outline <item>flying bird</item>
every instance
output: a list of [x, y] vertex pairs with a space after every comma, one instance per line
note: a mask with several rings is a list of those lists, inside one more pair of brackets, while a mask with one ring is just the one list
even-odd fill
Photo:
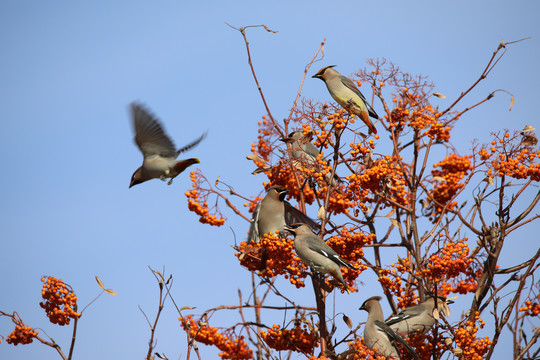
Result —
[[187, 145], [179, 149], [176, 148], [172, 140], [168, 137], [158, 119], [146, 108], [141, 104], [135, 102], [131, 104], [132, 119], [135, 132], [135, 142], [144, 156], [143, 164], [133, 173], [129, 187], [136, 185], [155, 178], [165, 181], [166, 178], [170, 178], [167, 184], [171, 185], [173, 179], [181, 173], [188, 167], [192, 165], [201, 162], [196, 158], [192, 158], [184, 160], [176, 160], [179, 154], [188, 150], [196, 146], [207, 136], [204, 132], [199, 138]]
[[324, 81], [331, 96], [336, 101], [351, 114], [358, 116], [369, 128], [369, 133], [377, 134], [377, 130], [369, 118], [379, 119], [379, 117], [367, 101], [356, 85], [348, 78], [342, 75], [333, 68], [337, 65], [331, 65], [323, 68], [316, 73], [312, 78], [318, 78]]

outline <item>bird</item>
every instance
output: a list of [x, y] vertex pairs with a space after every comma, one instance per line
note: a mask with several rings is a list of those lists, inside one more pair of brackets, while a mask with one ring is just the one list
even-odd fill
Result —
[[[397, 314], [389, 318], [385, 323], [389, 326], [400, 336], [407, 336], [408, 334], [419, 330], [423, 332], [431, 328], [439, 318], [439, 313], [441, 313], [447, 317], [451, 314], [448, 305], [453, 303], [453, 301], [441, 296], [437, 297], [428, 297], [426, 300], [419, 304], [408, 307]], [[437, 306], [435, 306], [435, 298], [437, 301]]]
[[248, 236], [248, 243], [257, 242], [264, 234], [277, 232], [275, 231], [283, 232], [287, 223], [304, 222], [316, 229], [317, 223], [299, 210], [292, 206], [285, 198], [289, 190], [279, 186], [271, 186], [267, 191], [265, 198], [257, 204], [250, 225]]
[[188, 167], [192, 165], [201, 162], [196, 158], [192, 158], [184, 160], [176, 160], [179, 154], [188, 150], [196, 146], [206, 137], [207, 133], [203, 133], [199, 138], [187, 145], [177, 150], [173, 142], [165, 132], [162, 126], [158, 120], [146, 107], [139, 103], [133, 102], [131, 105], [132, 118], [135, 135], [134, 141], [144, 156], [143, 163], [132, 175], [129, 188], [152, 179], [158, 178], [164, 181], [166, 178], [170, 178], [168, 184], [170, 185], [173, 179], [181, 173]]
[[331, 96], [336, 101], [351, 114], [357, 115], [369, 128], [369, 133], [377, 134], [377, 130], [369, 118], [379, 119], [379, 117], [367, 101], [356, 85], [348, 78], [342, 75], [333, 68], [337, 65], [330, 65], [319, 70], [316, 74], [311, 77], [318, 78], [324, 81]]
[[414, 349], [402, 338], [397, 334], [385, 323], [381, 306], [379, 302], [382, 298], [379, 296], [373, 296], [366, 300], [358, 310], [364, 310], [368, 312], [368, 317], [364, 329], [364, 341], [367, 347], [371, 349], [376, 348], [379, 354], [388, 357], [392, 357], [396, 359], [400, 359], [400, 353], [396, 345], [396, 342], [401, 343], [414, 359], [419, 360], [418, 356]]
[[[301, 171], [304, 167], [313, 168], [318, 168], [321, 166], [317, 160], [317, 158], [321, 152], [311, 143], [311, 134], [304, 135], [302, 131], [293, 131], [286, 137], [280, 139], [280, 141], [291, 144], [292, 149], [291, 154], [293, 158], [293, 166]], [[325, 181], [333, 186], [339, 181], [339, 177], [334, 173], [333, 179], [331, 176], [331, 172], [325, 173]]]
[[340, 267], [343, 266], [355, 270], [359, 270], [344, 260], [324, 241], [318, 236], [312, 232], [308, 225], [301, 223], [287, 225], [284, 229], [294, 235], [294, 241], [295, 251], [302, 261], [311, 268], [318, 272], [331, 274], [333, 277], [341, 282], [347, 292], [350, 292], [343, 278]]

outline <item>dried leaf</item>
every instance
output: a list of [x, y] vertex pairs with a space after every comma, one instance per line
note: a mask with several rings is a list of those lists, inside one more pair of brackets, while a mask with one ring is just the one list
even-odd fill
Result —
[[538, 143], [538, 139], [535, 136], [531, 135], [523, 135], [523, 137], [520, 144], [527, 146], [534, 146]]
[[119, 295], [116, 292], [111, 289], [104, 289], [105, 292], [111, 295], [115, 296]]
[[391, 217], [395, 212], [396, 211], [395, 208], [392, 208], [387, 215], [384, 216], [387, 217]]
[[526, 125], [522, 131], [522, 135], [524, 133], [530, 132], [536, 129], [534, 127], [530, 125]]
[[154, 353], [158, 358], [167, 360], [169, 359], [167, 357], [156, 352]]
[[349, 328], [350, 329], [352, 329], [353, 325], [351, 319], [344, 314], [343, 315], [343, 320]]
[[462, 355], [463, 351], [461, 348], [456, 348], [452, 349], [452, 351], [453, 355], [458, 356]]
[[256, 154], [251, 154], [247, 156], [246, 155], [246, 159], [262, 163], [266, 163], [264, 159], [263, 159], [259, 156]]
[[101, 280], [98, 276], [95, 276], [96, 282], [97, 280], [98, 285], [102, 290], [104, 289], [104, 285]]
[[432, 179], [435, 181], [446, 182], [446, 179], [442, 177], [438, 176], [434, 176]]
[[325, 219], [326, 215], [326, 211], [324, 207], [325, 206], [321, 206], [318, 211], [317, 218], [322, 221], [323, 220]]
[[254, 175], [258, 175], [257, 174], [266, 172], [272, 169], [271, 168], [270, 166], [262, 166], [264, 167], [259, 167], [251, 173]]
[[482, 181], [486, 181], [489, 185], [494, 185], [494, 181], [492, 177], [493, 176], [488, 176]]
[[446, 346], [450, 346], [453, 342], [453, 341], [451, 337], [446, 337], [444, 340], [444, 341], [446, 345]]
[[261, 25], [265, 30], [271, 33], [276, 33], [279, 31], [274, 31], [270, 29], [265, 25], [263, 25], [265, 24]]
[[391, 222], [393, 226], [398, 227], [399, 227], [399, 222], [395, 219], [392, 218], [388, 220], [392, 221]]
[[197, 308], [195, 307], [188, 306], [184, 306], [180, 308], [180, 311], [187, 310], [192, 310]]
[[433, 311], [432, 316], [433, 314], [433, 318], [436, 320], [439, 320], [439, 312], [437, 308], [434, 308]]
[[443, 303], [441, 308], [441, 312], [445, 317], [449, 317], [450, 315], [450, 310], [447, 304], [445, 303]]
[[217, 186], [218, 185], [220, 180], [220, 176], [219, 175], [215, 182], [215, 186]]
[[509, 109], [510, 112], [514, 104], [514, 99], [515, 101], [513, 94], [511, 97], [511, 103]]
[[433, 96], [435, 96], [439, 98], [443, 98], [442, 99], [446, 98], [446, 96], [437, 92], [433, 93]]

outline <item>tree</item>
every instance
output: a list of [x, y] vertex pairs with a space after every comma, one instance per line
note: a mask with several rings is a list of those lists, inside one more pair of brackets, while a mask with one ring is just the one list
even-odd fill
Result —
[[[498, 265], [505, 243], [514, 232], [539, 218], [533, 211], [540, 198], [540, 192], [532, 189], [540, 177], [539, 151], [534, 130], [530, 125], [521, 131], [503, 130], [492, 133], [493, 141], [489, 144], [473, 144], [471, 153], [461, 155], [451, 143], [452, 129], [458, 120], [467, 121], [469, 111], [493, 98], [498, 91], [509, 94], [513, 106], [513, 96], [504, 90], [493, 91], [485, 99], [462, 108], [466, 97], [492, 70], [513, 42], [500, 43], [479, 78], [443, 111], [430, 103], [433, 97], [444, 98], [425, 77], [409, 74], [385, 59], [369, 59], [367, 68], [354, 73], [358, 86], [371, 87], [373, 107], [384, 110], [384, 116], [376, 125], [381, 135], [369, 136], [364, 125], [339, 105], [301, 98], [301, 85], [288, 117], [281, 122], [273, 117], [258, 81], [249, 50], [245, 27], [238, 29], [245, 41], [250, 66], [267, 113], [259, 123], [259, 134], [248, 158], [258, 167], [253, 174], [265, 173], [265, 189], [278, 185], [289, 190], [289, 197], [300, 210], [310, 215], [317, 211], [320, 222], [320, 236], [345, 260], [356, 266], [358, 270], [342, 269], [348, 287], [355, 292], [365, 270], [374, 272], [393, 312], [422, 301], [431, 293], [446, 297], [460, 294], [471, 303], [467, 311], [458, 323], [449, 323], [441, 313], [442, 321], [426, 334], [411, 334], [408, 339], [423, 359], [438, 359], [449, 354], [465, 359], [491, 358], [503, 331], [513, 333], [514, 358], [537, 357], [539, 351], [532, 348], [540, 333], [540, 329], [527, 325], [539, 312], [539, 284], [534, 278], [540, 251], [534, 251], [526, 262], [502, 269]], [[313, 272], [295, 255], [293, 239], [269, 233], [257, 243], [243, 242], [236, 247], [238, 261], [253, 275], [253, 287], [249, 303], [241, 299], [238, 309], [242, 321], [222, 332], [228, 343], [214, 336], [219, 330], [208, 325], [211, 316], [223, 307], [207, 310], [197, 321], [191, 316], [180, 319], [193, 339], [220, 347], [223, 359], [268, 358], [276, 351], [300, 352], [309, 357], [362, 358], [374, 352], [365, 346], [360, 335], [345, 315], [344, 319], [351, 330], [342, 337], [336, 338], [336, 323], [327, 316], [327, 296], [333, 291], [345, 291], [331, 278]], [[226, 219], [216, 198], [214, 207], [207, 206], [213, 196], [223, 200], [234, 213], [248, 220], [250, 216], [241, 212], [235, 202], [240, 200], [251, 214], [262, 197], [249, 198], [218, 179], [213, 187], [201, 171], [192, 171], [193, 190], [186, 192], [190, 210], [198, 214], [201, 222], [216, 226], [224, 225]], [[304, 286], [308, 275], [312, 280], [316, 309], [300, 305], [285, 296], [275, 285], [276, 278], [282, 277], [298, 288]], [[311, 140], [321, 153], [315, 162], [296, 156], [290, 141], [279, 142], [293, 131], [302, 131], [304, 143]], [[286, 301], [283, 325], [261, 323], [261, 310], [277, 308], [265, 303], [270, 293]], [[482, 317], [491, 317], [491, 336], [481, 337], [476, 333], [486, 325]], [[304, 78], [324, 47], [324, 41], [304, 71]], [[255, 320], [247, 320], [244, 310], [255, 308]], [[248, 349], [248, 342], [256, 346], [255, 355]], [[392, 263], [384, 262], [390, 257], [394, 257]], [[339, 182], [331, 180], [338, 174]]]
[[[407, 341], [423, 359], [455, 358], [468, 359], [491, 358], [503, 333], [512, 334], [514, 359], [537, 358], [540, 351], [533, 347], [540, 334], [540, 329], [533, 326], [540, 309], [540, 284], [534, 277], [539, 265], [540, 249], [532, 251], [527, 261], [503, 268], [499, 264], [517, 230], [531, 225], [540, 215], [533, 213], [540, 196], [534, 185], [540, 180], [540, 154], [534, 129], [529, 126], [521, 131], [507, 130], [492, 133], [493, 141], [487, 144], [474, 144], [470, 153], [460, 154], [450, 141], [454, 125], [471, 117], [470, 110], [492, 99], [499, 90], [472, 104], [462, 105], [473, 89], [486, 78], [513, 42], [499, 44], [479, 78], [444, 110], [432, 105], [433, 97], [443, 97], [425, 77], [408, 74], [384, 59], [368, 59], [368, 68], [356, 72], [354, 81], [365, 90], [371, 88], [368, 100], [383, 116], [376, 124], [379, 135], [367, 135], [364, 125], [338, 105], [301, 97], [301, 85], [287, 118], [281, 122], [275, 119], [267, 104], [253, 66], [246, 34], [247, 26], [239, 29], [245, 41], [250, 66], [267, 113], [259, 123], [259, 133], [249, 158], [257, 167], [254, 173], [260, 177], [266, 176], [263, 187], [280, 186], [288, 189], [290, 201], [301, 211], [320, 220], [319, 236], [357, 270], [341, 268], [349, 290], [357, 293], [366, 274], [373, 273], [393, 313], [421, 301], [431, 294], [452, 297], [458, 294], [468, 302], [467, 308], [451, 309], [464, 314], [458, 322], [449, 322], [443, 311], [437, 316], [441, 319], [429, 332], [409, 334]], [[181, 324], [187, 333], [188, 360], [193, 352], [201, 359], [197, 343], [217, 346], [223, 359], [259, 359], [289, 356], [293, 352], [310, 359], [344, 359], [377, 358], [376, 350], [368, 348], [362, 339], [361, 324], [355, 325], [340, 308], [342, 322], [328, 310], [329, 294], [346, 291], [334, 278], [311, 271], [294, 252], [294, 239], [281, 234], [267, 234], [257, 243], [242, 242], [235, 246], [238, 265], [243, 266], [251, 276], [253, 285], [247, 298], [239, 291], [239, 305], [219, 305], [198, 315], [183, 315], [190, 307], [177, 307]], [[215, 227], [227, 223], [221, 201], [236, 215], [249, 221], [263, 192], [255, 197], [242, 194], [219, 179], [211, 183], [200, 170], [190, 173], [193, 188], [186, 193], [189, 209], [199, 215], [199, 221]], [[44, 289], [44, 307], [53, 323], [66, 324], [74, 318], [74, 332], [69, 355], [65, 355], [57, 344], [39, 337], [36, 330], [24, 324], [18, 314], [0, 313], [17, 323], [14, 332], [7, 337], [7, 342], [26, 344], [35, 339], [56, 349], [63, 359], [71, 358], [79, 314], [73, 289], [58, 279], [48, 276]], [[160, 288], [158, 312], [154, 321], [148, 321], [151, 331], [147, 359], [154, 358], [154, 332], [167, 298], [171, 298], [172, 278], [152, 269]], [[303, 141], [313, 142], [321, 153], [315, 160], [298, 157], [294, 142], [281, 140], [293, 131], [301, 131]], [[300, 304], [289, 292], [306, 286], [307, 277], [311, 278], [315, 307]], [[216, 312], [238, 310], [239, 322], [217, 328], [213, 322]], [[324, 50], [324, 40], [303, 73], [305, 77]], [[488, 321], [489, 335], [483, 337], [478, 333]], [[279, 313], [280, 325], [265, 313]], [[97, 280], [104, 292], [114, 293]]]

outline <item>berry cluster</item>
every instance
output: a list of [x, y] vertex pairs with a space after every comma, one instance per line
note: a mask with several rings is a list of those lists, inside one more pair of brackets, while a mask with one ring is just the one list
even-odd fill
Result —
[[180, 317], [181, 324], [185, 331], [189, 332], [189, 336], [199, 342], [207, 345], [211, 345], [215, 346], [222, 351], [219, 355], [222, 359], [240, 360], [253, 359], [253, 352], [248, 347], [244, 340], [244, 336], [236, 337], [230, 334], [226, 335], [219, 332], [217, 328], [209, 326], [201, 322], [195, 321], [191, 316], [186, 317]]
[[50, 276], [40, 279], [44, 282], [42, 292], [42, 297], [45, 301], [40, 303], [40, 305], [46, 312], [49, 319], [53, 324], [57, 324], [62, 326], [70, 323], [71, 319], [77, 319], [82, 315], [76, 312], [77, 308], [77, 299], [71, 287], [60, 279]]
[[282, 328], [278, 325], [274, 325], [266, 331], [261, 331], [261, 337], [269, 347], [279, 351], [284, 350], [289, 350], [299, 352], [306, 354], [312, 354], [315, 347], [318, 346], [318, 338], [317, 333], [313, 333], [308, 330], [306, 325], [302, 326], [298, 325], [291, 329]]
[[[221, 214], [221, 213], [217, 207], [210, 209], [208, 204], [207, 199], [211, 191], [207, 189], [202, 189], [203, 182], [209, 183], [199, 170], [190, 172], [190, 177], [193, 189], [184, 193], [188, 199], [188, 209], [200, 216], [199, 221], [203, 223], [218, 227], [224, 225], [226, 219]], [[210, 214], [213, 209], [218, 215]]]
[[6, 343], [14, 345], [23, 344], [23, 345], [32, 343], [34, 338], [38, 335], [38, 331], [36, 331], [30, 327], [26, 326], [21, 322], [20, 324], [16, 325], [15, 329], [10, 333], [6, 339]]

